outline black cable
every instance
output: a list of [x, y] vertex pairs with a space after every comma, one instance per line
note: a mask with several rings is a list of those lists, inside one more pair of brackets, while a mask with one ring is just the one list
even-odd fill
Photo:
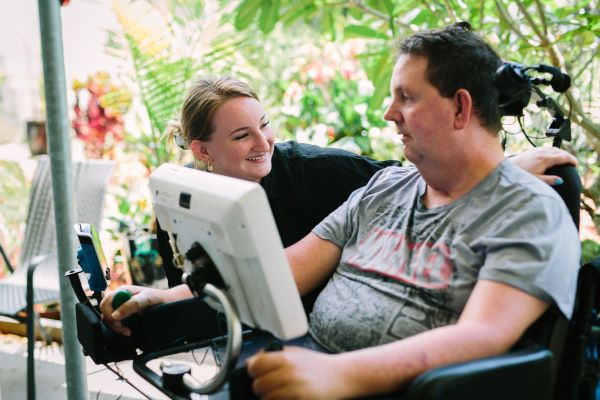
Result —
[[201, 365], [205, 362], [208, 352], [210, 349], [208, 346], [205, 350], [204, 354], [201, 361], [199, 363], [195, 355], [195, 350], [197, 349], [192, 349], [192, 356], [197, 365]]
[[151, 400], [151, 398], [147, 395], [140, 389], [132, 383], [118, 370], [118, 366], [117, 363], [115, 363], [117, 370], [111, 368], [108, 363], [103, 365], [112, 372], [119, 378], [130, 386], [137, 391], [143, 396], [148, 399]]
[[572, 113], [573, 109], [573, 105], [570, 97], [568, 96], [566, 96], [567, 101], [569, 104], [569, 112], [566, 118], [566, 119], [570, 120], [571, 118]]
[[518, 121], [521, 128], [521, 130], [527, 140], [533, 147], [537, 147], [530, 138], [528, 134], [526, 132], [523, 127], [521, 118], [517, 118]]

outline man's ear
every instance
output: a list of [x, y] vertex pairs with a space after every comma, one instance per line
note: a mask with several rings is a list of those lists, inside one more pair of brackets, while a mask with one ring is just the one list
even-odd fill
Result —
[[454, 96], [455, 113], [454, 124], [454, 129], [464, 129], [468, 124], [472, 116], [473, 106], [472, 102], [472, 98], [470, 94], [467, 90], [463, 89], [458, 89]]
[[190, 148], [195, 158], [202, 161], [208, 165], [212, 164], [213, 160], [206, 146], [206, 142], [201, 141], [197, 139], [193, 139], [190, 145]]

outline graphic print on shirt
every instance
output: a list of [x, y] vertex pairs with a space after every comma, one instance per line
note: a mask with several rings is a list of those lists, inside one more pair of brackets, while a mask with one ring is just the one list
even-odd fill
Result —
[[[359, 234], [358, 250], [346, 261], [348, 266], [381, 275], [392, 279], [419, 287], [431, 289], [443, 289], [447, 288], [454, 271], [454, 265], [450, 256], [450, 247], [441, 237], [446, 228], [437, 225], [438, 221], [434, 221], [426, 226], [419, 226], [418, 232], [413, 229], [415, 224], [412, 215], [406, 215], [408, 209], [399, 206], [391, 213], [392, 204], [387, 203], [378, 207], [363, 233]], [[452, 237], [445, 233], [444, 238]]]
[[[443, 302], [452, 296], [446, 291], [442, 291], [437, 293], [433, 293], [427, 289], [406, 286], [404, 287], [402, 296], [405, 300], [395, 314], [388, 327], [385, 334], [388, 338], [401, 339], [405, 337], [429, 330], [439, 326], [444, 326], [456, 322], [458, 314], [447, 308]], [[421, 299], [421, 301], [416, 301], [413, 299]]]

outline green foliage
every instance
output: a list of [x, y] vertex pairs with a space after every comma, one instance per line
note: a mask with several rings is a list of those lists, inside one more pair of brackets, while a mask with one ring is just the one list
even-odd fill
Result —
[[[164, 26], [153, 27], [154, 35], [138, 35], [131, 27], [126, 29], [123, 48], [133, 60], [139, 90], [152, 127], [150, 131], [127, 137], [137, 150], [142, 151], [150, 168], [165, 161], [168, 155], [160, 138], [167, 119], [176, 118], [188, 85], [194, 75], [227, 74], [243, 78], [256, 88], [272, 120], [283, 127], [280, 137], [291, 138], [308, 133], [308, 138], [323, 134], [328, 144], [355, 144], [364, 153], [379, 158], [399, 157], [399, 147], [392, 139], [376, 134], [384, 124], [381, 119], [389, 92], [389, 83], [394, 62], [393, 41], [422, 29], [442, 27], [456, 21], [466, 20], [497, 49], [503, 58], [526, 64], [547, 64], [557, 66], [569, 73], [573, 83], [572, 89], [561, 97], [544, 88], [572, 116], [574, 141], [565, 147], [578, 156], [580, 172], [584, 178], [589, 213], [594, 214], [600, 202], [598, 171], [594, 170], [600, 156], [600, 127], [597, 116], [600, 84], [595, 72], [600, 66], [600, 6], [598, 0], [535, 1], [531, 0], [449, 0], [442, 2], [427, 2], [420, 0], [299, 0], [287, 2], [279, 0], [169, 0], [167, 12], [163, 12]], [[305, 70], [311, 62], [323, 62], [310, 53], [315, 48], [324, 48], [332, 42], [337, 45], [360, 42], [351, 58], [358, 61], [372, 89], [366, 94], [359, 90], [365, 77], [346, 79], [339, 64], [332, 68], [339, 72], [323, 81], [307, 75]], [[525, 121], [528, 132], [543, 136], [550, 120], [544, 112], [532, 108]], [[508, 144], [520, 149], [527, 148], [516, 126]], [[301, 95], [288, 100], [284, 97], [294, 82], [301, 87]], [[158, 9], [157, 2], [137, 0], [150, 8]], [[161, 48], [150, 52], [153, 43]], [[293, 105], [299, 112], [289, 112]]]
[[112, 193], [117, 201], [117, 208], [118, 214], [109, 216], [108, 219], [114, 222], [116, 226], [115, 229], [108, 229], [115, 240], [119, 237], [121, 233], [128, 232], [134, 232], [138, 230], [142, 227], [148, 227], [152, 224], [153, 215], [148, 212], [146, 201], [132, 200], [129, 192], [132, 188], [125, 184], [119, 188], [119, 193]]
[[241, 30], [245, 29], [251, 24], [257, 13], [260, 7], [261, 1], [257, 0], [243, 0], [238, 7], [238, 11], [235, 20], [235, 25], [236, 29]]
[[587, 239], [582, 241], [582, 257], [583, 263], [586, 263], [597, 257], [600, 257], [600, 243], [596, 242], [592, 240]]
[[163, 10], [150, 0], [145, 11], [161, 17], [163, 24], [153, 26], [151, 34], [145, 34], [143, 26], [138, 25], [135, 19], [121, 17], [123, 31], [121, 34], [113, 32], [109, 34], [108, 48], [115, 56], [132, 60], [135, 75], [131, 79], [136, 85], [150, 124], [150, 130], [131, 133], [125, 136], [130, 148], [143, 154], [145, 163], [148, 168], [153, 169], [169, 159], [169, 153], [163, 135], [169, 120], [178, 119], [180, 110], [188, 88], [195, 77], [212, 73], [216, 64], [237, 65], [236, 59], [237, 49], [245, 45], [248, 38], [241, 34], [237, 34], [231, 29], [220, 29], [213, 20], [226, 20], [226, 9], [218, 7], [207, 15], [207, 9], [200, 2], [188, 0], [172, 0], [165, 2], [167, 10]]
[[260, 28], [263, 33], [270, 33], [273, 29], [278, 20], [281, 3], [281, 0], [267, 0], [262, 2], [262, 7], [260, 16], [259, 20], [259, 24]]
[[[317, 143], [338, 146], [376, 158], [400, 158], [397, 146], [388, 146], [370, 135], [370, 132], [379, 132], [388, 125], [383, 119], [383, 108], [369, 108], [372, 97], [372, 88], [368, 80], [360, 77], [365, 74], [359, 69], [352, 69], [352, 59], [341, 61], [346, 64], [346, 68], [336, 72], [331, 76], [327, 76], [328, 67], [327, 63], [307, 66], [291, 77], [297, 90], [292, 90], [284, 95], [285, 101], [290, 106], [280, 112], [285, 118], [282, 124], [285, 130], [296, 133], [298, 137], [300, 131], [310, 140]], [[328, 48], [328, 53], [334, 51]]]

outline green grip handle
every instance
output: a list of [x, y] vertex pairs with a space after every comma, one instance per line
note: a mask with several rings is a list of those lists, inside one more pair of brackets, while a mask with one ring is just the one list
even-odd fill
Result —
[[119, 290], [114, 296], [111, 303], [113, 310], [115, 310], [118, 308], [132, 297], [132, 294], [127, 290]]

